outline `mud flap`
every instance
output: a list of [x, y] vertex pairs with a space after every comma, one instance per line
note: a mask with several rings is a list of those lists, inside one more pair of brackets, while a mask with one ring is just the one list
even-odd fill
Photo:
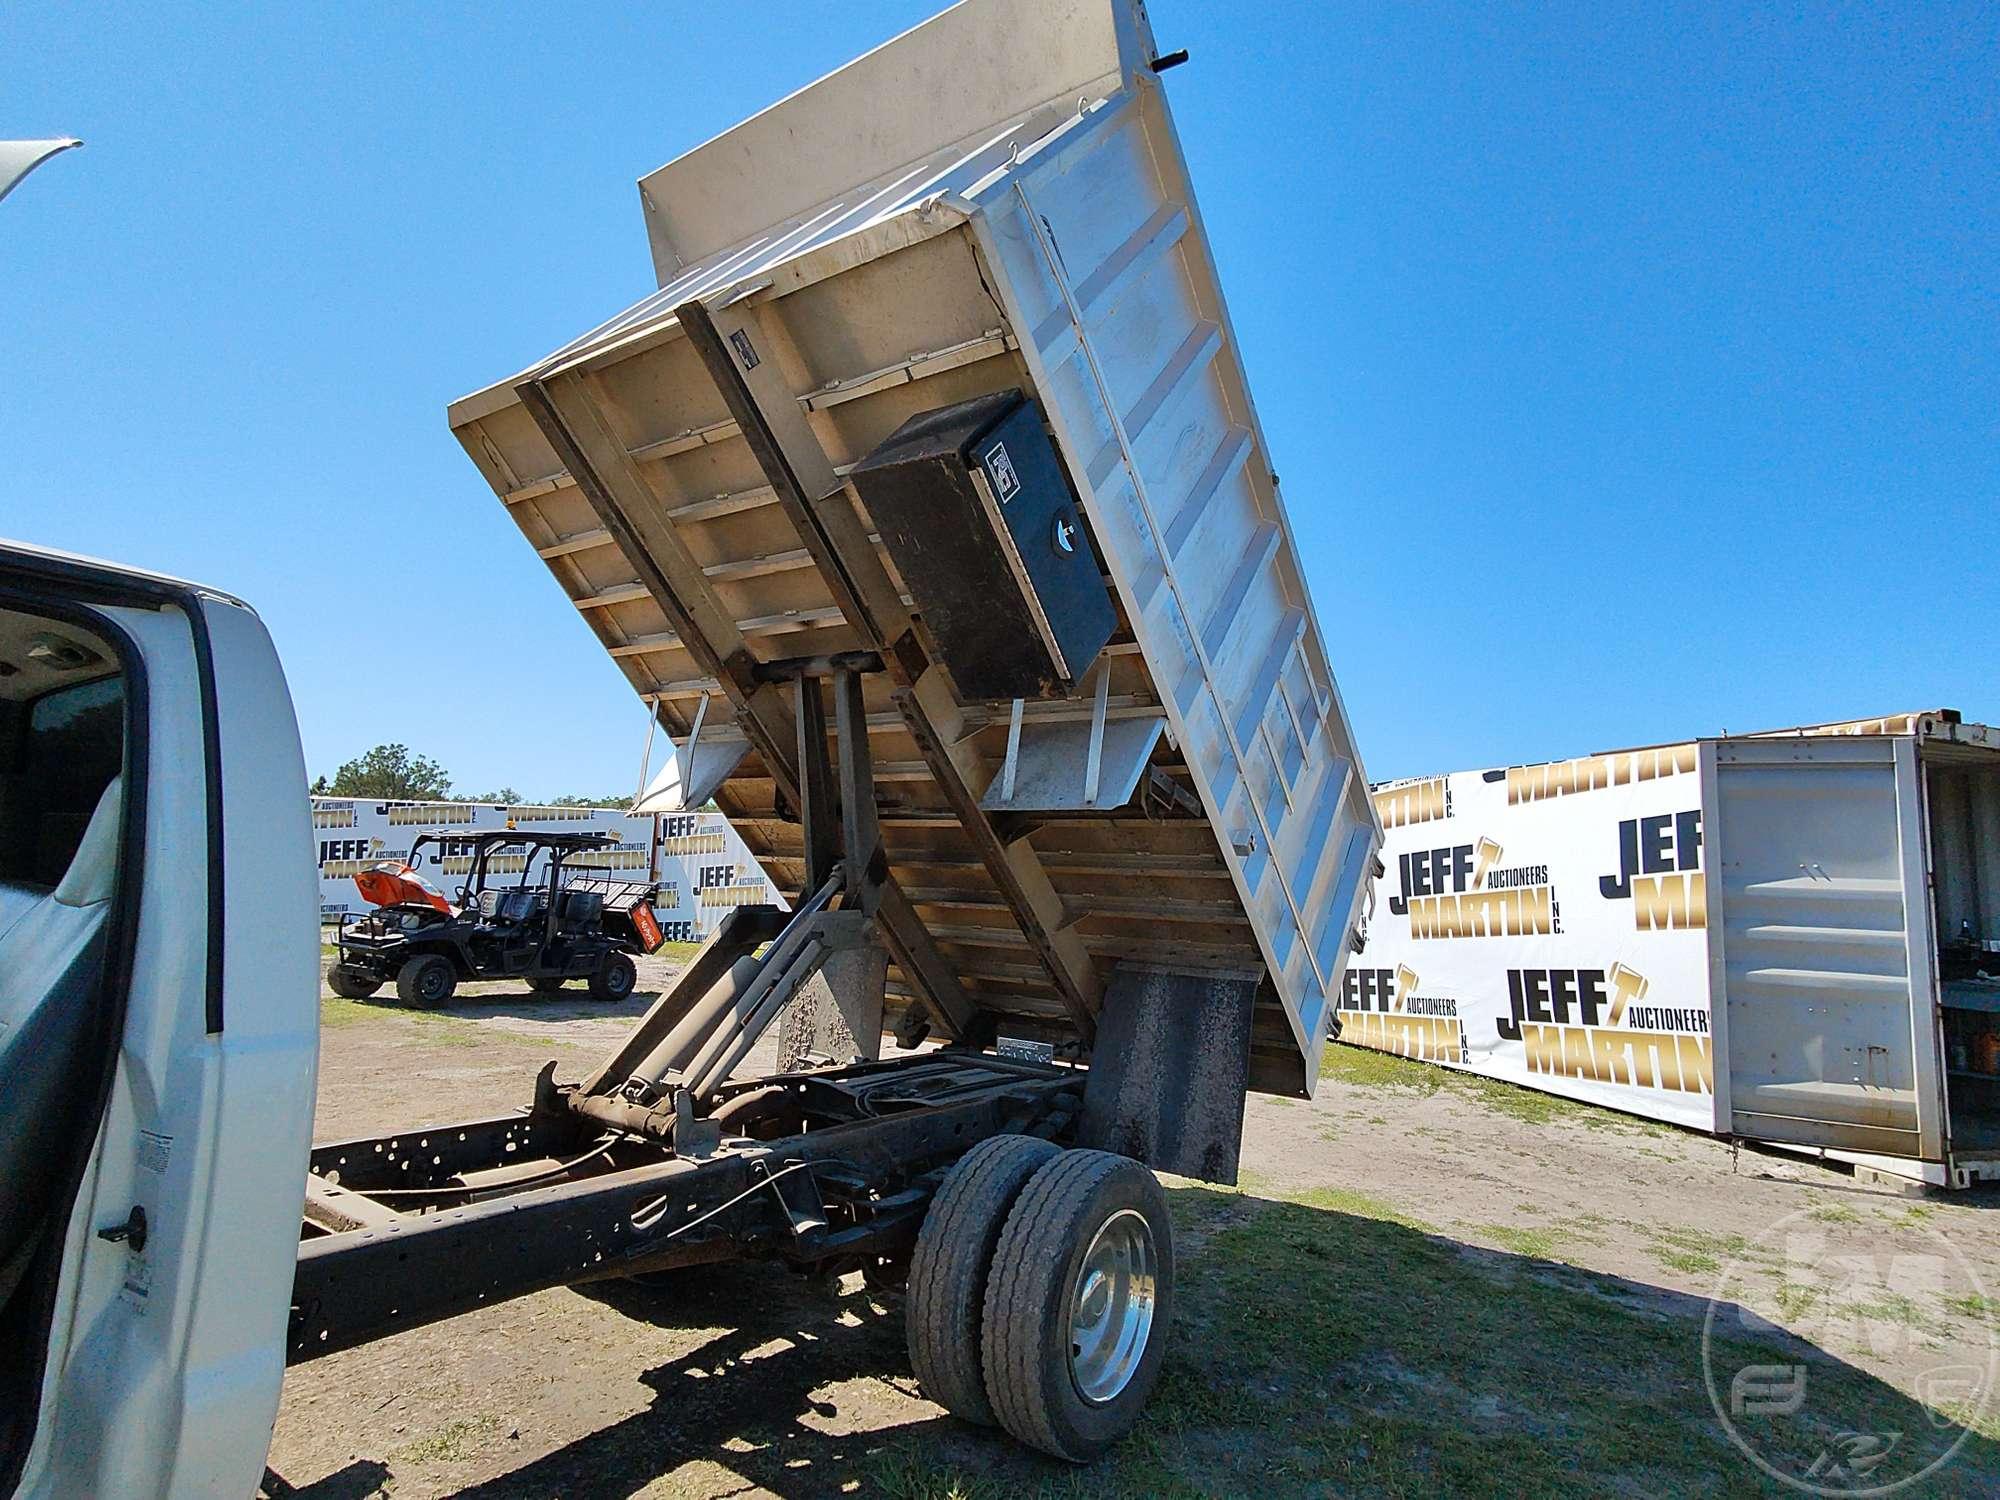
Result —
[[1187, 1177], [1233, 1185], [1236, 1181], [1249, 1068], [1252, 1010], [1260, 976], [1243, 972], [1171, 971], [1129, 964], [1119, 967], [1107, 986], [1086, 1084], [1079, 1144], [1134, 1158], [1156, 1169]]

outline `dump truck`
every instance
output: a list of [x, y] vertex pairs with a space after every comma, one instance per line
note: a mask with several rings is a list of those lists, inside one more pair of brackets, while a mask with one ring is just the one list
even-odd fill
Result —
[[[911, 1366], [932, 1399], [1060, 1459], [1086, 1461], [1133, 1429], [1159, 1371], [1173, 1312], [1173, 1232], [1156, 1171], [1233, 1182], [1246, 1093], [1310, 1094], [1382, 838], [1286, 518], [1160, 78], [1168, 67], [1137, 0], [970, 0], [641, 180], [658, 289], [557, 353], [451, 406], [450, 425], [510, 516], [675, 741], [673, 795], [690, 808], [715, 799], [788, 901], [734, 910], [608, 1058], [574, 1081], [545, 1070], [474, 1117], [312, 1145], [317, 944], [304, 770], [280, 664], [252, 610], [216, 590], [20, 547], [1, 549], [0, 970], [0, 1236], [5, 1483], [32, 1493], [246, 1494], [257, 1484], [285, 1366], [548, 1287], [638, 1276], [668, 1297], [711, 1264], [749, 1259], [902, 1286]], [[745, 1065], [759, 1039], [816, 994], [836, 1012], [848, 1051], [826, 1065], [762, 1076]]]

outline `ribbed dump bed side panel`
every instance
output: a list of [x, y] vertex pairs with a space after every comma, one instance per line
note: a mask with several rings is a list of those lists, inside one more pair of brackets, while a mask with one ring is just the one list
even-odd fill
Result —
[[1083, 489], [1090, 518], [1206, 809], [1301, 1050], [1317, 1057], [1317, 1039], [1347, 957], [1347, 938], [1380, 836], [1298, 562], [1162, 94], [1143, 87], [1086, 112], [977, 194], [977, 230], [1030, 367]]
[[[691, 560], [742, 649], [760, 661], [847, 649], [861, 642], [671, 309], [691, 297], [758, 319], [760, 354], [839, 473], [913, 415], [988, 392], [1020, 387], [1038, 400], [1080, 498], [1119, 613], [1097, 695], [1023, 705], [1023, 723], [1164, 715], [1169, 726], [1133, 799], [1120, 808], [1043, 815], [1005, 835], [1017, 879], [1000, 877], [991, 830], [969, 828], [941, 783], [936, 746], [919, 743], [882, 677], [864, 688], [884, 839], [896, 883], [976, 1004], [999, 1014], [1003, 1031], [1075, 1042], [1112, 966], [1123, 960], [1269, 973], [1254, 1023], [1252, 1085], [1308, 1093], [1369, 867], [1381, 838], [1302, 577], [1163, 98], [1149, 72], [1103, 99], [1037, 111], [1042, 136], [985, 141], [940, 169], [934, 157], [887, 196], [814, 210], [838, 235], [786, 229], [680, 270], [674, 284], [518, 378], [455, 405], [453, 427], [515, 521], [669, 732], [713, 743], [744, 739], [710, 651], [675, 630], [685, 602], [661, 598], [658, 559], [630, 552], [633, 515]], [[796, 897], [805, 871], [800, 830], [754, 749], [716, 795], [779, 888]], [[962, 782], [976, 800], [1008, 755], [1010, 704], [944, 704]], [[615, 466], [628, 480], [617, 515], [577, 486], [545, 432], [548, 393], [559, 391], [568, 415], [601, 436], [592, 470]], [[914, 999], [912, 976], [895, 972], [891, 1000]], [[946, 195], [905, 196], [923, 181]]]

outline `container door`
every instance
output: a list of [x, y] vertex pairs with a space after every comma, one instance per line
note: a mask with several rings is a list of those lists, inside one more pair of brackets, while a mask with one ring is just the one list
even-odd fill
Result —
[[1885, 737], [1787, 737], [1709, 741], [1702, 744], [1711, 967], [1724, 1068], [1719, 1124], [1743, 1137], [1931, 1160], [1942, 1159], [1941, 1099], [1924, 869], [1924, 841], [1915, 742]]

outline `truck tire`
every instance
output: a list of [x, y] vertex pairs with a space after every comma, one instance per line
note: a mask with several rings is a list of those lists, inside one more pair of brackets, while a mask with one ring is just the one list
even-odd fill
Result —
[[1138, 1162], [1103, 1151], [1068, 1151], [1039, 1170], [1017, 1197], [999, 1239], [987, 1285], [982, 1324], [984, 1388], [999, 1422], [1018, 1442], [1079, 1464], [1096, 1456], [1131, 1432], [1158, 1377], [1172, 1311], [1173, 1263], [1171, 1224], [1164, 1192], [1154, 1175]]
[[622, 1001], [633, 992], [637, 981], [636, 965], [629, 955], [615, 952], [608, 954], [589, 980], [589, 993], [595, 999], [608, 1002]]
[[430, 1007], [445, 1004], [454, 992], [458, 978], [451, 961], [438, 954], [424, 954], [408, 960], [398, 972], [396, 982], [397, 993], [404, 1004], [417, 1007]]
[[528, 981], [532, 992], [539, 994], [548, 994], [560, 991], [566, 982], [562, 976], [543, 976], [532, 978]]
[[906, 1340], [914, 1372], [926, 1396], [964, 1420], [991, 1427], [997, 1421], [985, 1389], [981, 1363], [981, 1327], [988, 1275], [1008, 1212], [1023, 1186], [1060, 1151], [1052, 1142], [1020, 1135], [997, 1135], [978, 1144], [952, 1168], [928, 1208], [910, 1264], [905, 1315]]
[[337, 963], [327, 971], [326, 980], [328, 988], [336, 995], [348, 999], [359, 1000], [369, 998], [381, 989], [383, 981]]

